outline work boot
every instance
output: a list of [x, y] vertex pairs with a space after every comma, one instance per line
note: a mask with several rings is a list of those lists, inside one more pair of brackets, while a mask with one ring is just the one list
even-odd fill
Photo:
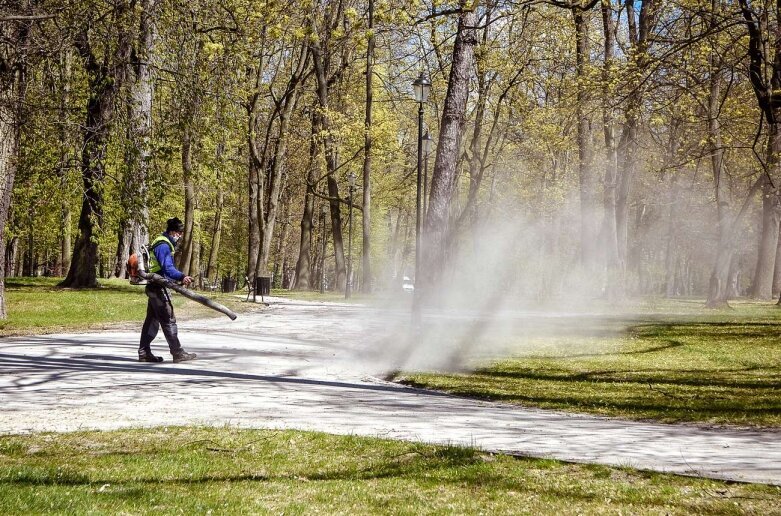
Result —
[[194, 353], [189, 353], [183, 350], [179, 352], [174, 354], [173, 355], [173, 362], [176, 363], [193, 360], [198, 356]]
[[156, 363], [163, 362], [163, 358], [152, 354], [151, 350], [139, 350], [138, 354], [139, 358], [139, 362], [145, 362]]

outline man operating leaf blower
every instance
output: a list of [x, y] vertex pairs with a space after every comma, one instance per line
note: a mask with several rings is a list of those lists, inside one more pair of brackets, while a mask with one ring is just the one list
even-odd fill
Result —
[[[175, 363], [196, 359], [196, 354], [186, 352], [182, 347], [178, 337], [178, 330], [173, 308], [168, 290], [165, 286], [158, 283], [150, 282], [145, 286], [145, 293], [149, 297], [146, 318], [143, 324], [138, 354], [140, 362], [162, 362], [164, 358], [153, 355], [151, 345], [161, 327], [167, 342]], [[181, 281], [186, 287], [192, 282], [192, 278], [177, 270], [173, 261], [173, 254], [177, 243], [183, 235], [184, 229], [184, 224], [179, 218], [175, 217], [168, 220], [166, 231], [157, 237], [149, 247], [149, 273], [158, 274], [169, 280]]]

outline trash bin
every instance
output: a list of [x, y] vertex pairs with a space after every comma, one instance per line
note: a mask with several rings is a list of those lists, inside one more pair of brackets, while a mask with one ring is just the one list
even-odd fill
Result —
[[224, 277], [222, 281], [222, 292], [228, 293], [236, 291], [236, 279], [229, 277]]
[[271, 277], [261, 276], [255, 278], [255, 293], [262, 296], [267, 296], [270, 294], [271, 282]]

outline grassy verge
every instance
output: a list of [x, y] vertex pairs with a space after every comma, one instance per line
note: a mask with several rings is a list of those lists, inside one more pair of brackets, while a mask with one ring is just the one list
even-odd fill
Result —
[[779, 336], [781, 311], [773, 306], [743, 303], [731, 311], [695, 316], [655, 316], [619, 332], [593, 333], [586, 338], [577, 332], [531, 336], [517, 345], [524, 350], [512, 358], [497, 361], [468, 374], [402, 374], [396, 378], [410, 385], [442, 390], [457, 394], [531, 406], [637, 419], [652, 419], [667, 422], [689, 422], [767, 427], [781, 427], [781, 340]]
[[479, 514], [541, 513], [550, 514], [655, 513], [779, 514], [781, 489], [771, 486], [729, 483], [599, 466], [568, 464], [550, 460], [519, 459], [462, 448], [433, 446], [367, 438], [288, 431], [263, 431], [230, 429], [163, 428], [159, 429], [0, 437], [0, 506], [5, 514], [53, 513], [82, 514], [153, 513], [306, 514]]
[[[128, 323], [140, 323], [145, 318], [147, 301], [143, 286], [132, 286], [125, 280], [101, 280], [101, 288], [76, 290], [58, 288], [57, 284], [62, 278], [7, 278], [6, 283], [6, 299], [8, 310], [8, 319], [0, 322], [0, 336], [49, 333], [64, 331], [77, 331], [122, 326]], [[176, 295], [172, 297], [178, 319], [224, 316], [188, 299]], [[257, 305], [242, 303], [241, 299], [231, 294], [207, 293], [206, 295], [213, 298], [237, 312], [243, 312], [260, 309]]]
[[350, 299], [345, 299], [344, 292], [337, 292], [329, 291], [322, 293], [318, 291], [286, 290], [287, 289], [272, 289], [271, 296], [297, 300], [342, 303], [370, 303], [377, 300], [377, 295], [369, 295], [358, 292], [352, 293]]

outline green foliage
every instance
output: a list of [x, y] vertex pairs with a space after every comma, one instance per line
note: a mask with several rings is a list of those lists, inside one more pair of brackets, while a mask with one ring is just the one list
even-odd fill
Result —
[[175, 513], [247, 513], [410, 514], [473, 513], [510, 514], [524, 513], [593, 514], [612, 512], [721, 513], [773, 513], [781, 495], [777, 487], [728, 483], [598, 466], [567, 464], [551, 460], [519, 459], [465, 448], [433, 446], [351, 436], [333, 436], [319, 433], [225, 428], [165, 428], [0, 437], [0, 503], [8, 513]]
[[[694, 422], [769, 427], [781, 427], [781, 395], [777, 387], [781, 376], [781, 348], [776, 335], [781, 312], [775, 306], [739, 304], [735, 311], [706, 315], [693, 313], [686, 317], [667, 315], [641, 317], [625, 331], [620, 330], [624, 324], [620, 317], [601, 322], [573, 321], [571, 328], [517, 341], [518, 354], [513, 358], [486, 365], [469, 374], [403, 374], [402, 381], [418, 386], [445, 390], [453, 393], [533, 406], [637, 419], [653, 419], [665, 422]], [[674, 310], [687, 309], [687, 304], [670, 305]], [[591, 337], [580, 336], [588, 333], [597, 333]]]
[[[577, 113], [584, 113], [590, 124], [595, 213], [586, 215], [599, 225], [605, 216], [607, 158], [602, 122], [613, 119], [616, 141], [628, 142], [627, 123], [636, 115], [638, 124], [629, 192], [626, 287], [632, 294], [660, 293], [670, 276], [680, 277], [677, 294], [704, 293], [717, 246], [717, 224], [709, 157], [715, 143], [708, 127], [708, 102], [714, 80], [721, 86], [718, 115], [729, 180], [727, 205], [734, 215], [763, 166], [758, 160], [768, 128], [756, 126], [760, 115], [745, 71], [747, 40], [739, 12], [725, 8], [718, 30], [709, 30], [708, 5], [690, 1], [661, 13], [644, 48], [631, 44], [625, 9], [612, 2], [610, 15], [616, 27], [617, 51], [611, 62], [605, 64], [601, 13], [597, 7], [585, 14], [590, 46], [582, 74], [576, 76], [573, 12], [550, 4], [477, 4], [480, 25], [454, 199], [450, 200], [453, 222], [464, 215], [471, 189], [477, 189], [473, 207], [486, 224], [497, 227], [518, 219], [547, 228], [546, 238], [567, 261], [579, 254], [580, 188]], [[157, 1], [155, 50], [152, 63], [155, 92], [152, 111], [151, 172], [147, 180], [150, 233], [160, 232], [167, 217], [184, 215], [183, 134], [191, 131], [197, 246], [205, 269], [215, 230], [217, 192], [225, 193], [217, 273], [243, 277], [248, 262], [250, 140], [261, 150], [260, 168], [265, 174], [274, 158], [284, 162], [284, 189], [272, 247], [273, 268], [290, 272], [299, 252], [300, 228], [309, 172], [314, 171], [316, 192], [324, 192], [323, 134], [311, 135], [311, 115], [318, 110], [311, 58], [300, 86], [298, 108], [292, 113], [285, 156], [273, 157], [270, 149], [279, 132], [278, 110], [302, 45], [314, 42], [313, 23], [321, 27], [335, 3], [234, 0]], [[98, 61], [125, 44], [138, 45], [143, 3], [124, 0], [85, 0], [62, 5], [46, 0], [40, 9], [56, 13], [56, 20], [42, 20], [35, 37], [37, 56], [30, 66], [22, 151], [6, 238], [18, 237], [20, 256], [31, 251], [36, 265], [57, 269], [66, 224], [75, 242], [82, 189], [79, 173], [86, 109], [90, 95], [87, 70], [75, 51], [76, 37], [89, 27]], [[436, 141], [448, 86], [457, 15], [444, 15], [450, 3], [407, 0], [376, 1], [372, 164], [372, 259], [376, 285], [390, 285], [410, 269], [415, 201], [417, 107], [410, 96], [410, 83], [422, 70], [431, 77], [432, 89], [423, 119]], [[348, 173], [362, 174], [364, 137], [365, 57], [369, 33], [365, 0], [348, 0], [336, 29], [329, 37], [331, 98], [328, 111], [339, 164], [336, 178], [344, 201]], [[111, 275], [125, 257], [117, 257], [118, 232], [128, 213], [120, 195], [128, 171], [128, 84], [124, 84], [115, 110], [103, 184], [105, 219], [98, 235], [101, 275]], [[756, 221], [750, 217], [758, 202], [749, 199], [747, 215], [740, 223], [736, 258], [745, 291], [755, 260]], [[532, 253], [514, 259], [511, 268], [549, 260], [547, 256]], [[472, 225], [460, 224], [457, 241], [465, 245], [477, 238]], [[354, 256], [362, 246], [362, 231], [355, 231]], [[326, 270], [330, 274], [333, 249], [327, 250]], [[478, 148], [477, 177], [470, 177]], [[358, 230], [363, 220], [358, 209], [354, 221]], [[316, 224], [313, 242], [324, 236]], [[317, 148], [310, 160], [309, 149], [313, 139]], [[429, 160], [433, 175], [436, 149]], [[478, 105], [484, 118], [477, 123]]]
[[[8, 320], [0, 321], [0, 335], [38, 334], [80, 330], [97, 330], [126, 323], [135, 323], [132, 327], [138, 330], [146, 314], [147, 300], [143, 286], [130, 285], [127, 280], [102, 280], [100, 288], [78, 290], [58, 288], [57, 283], [63, 278], [6, 278], [6, 301], [9, 312]], [[172, 298], [179, 319], [216, 316], [216, 312], [175, 294]], [[214, 293], [208, 294], [238, 313], [256, 308], [244, 303], [234, 295]]]

